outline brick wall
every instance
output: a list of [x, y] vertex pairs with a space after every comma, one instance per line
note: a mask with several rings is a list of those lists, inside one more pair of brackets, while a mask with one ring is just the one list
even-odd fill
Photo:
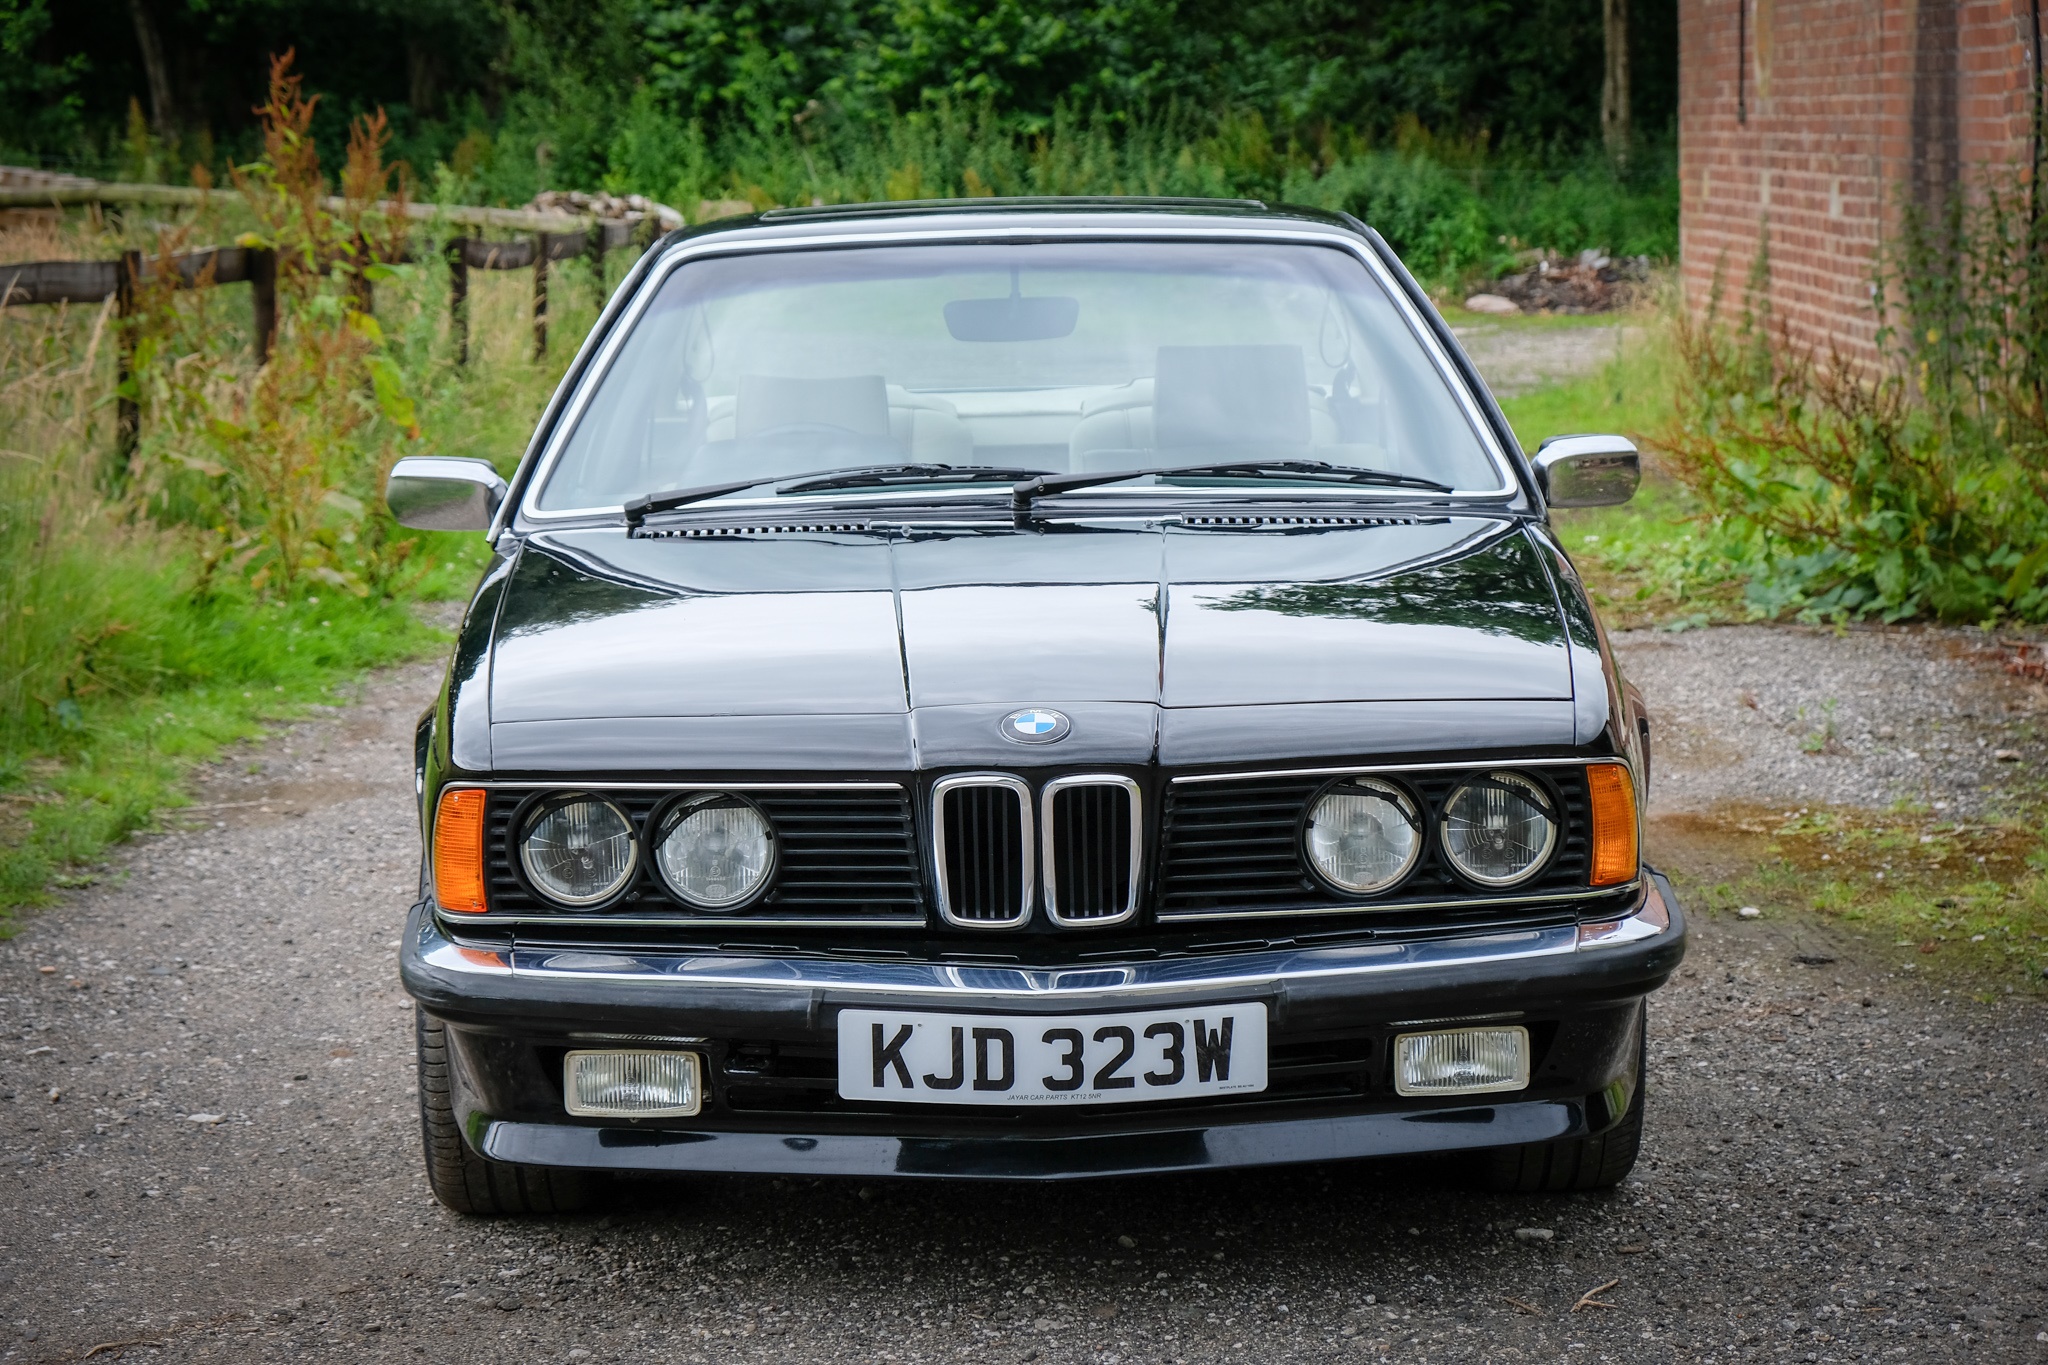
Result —
[[1971, 172], [1990, 163], [2031, 165], [2036, 23], [2048, 23], [2048, 0], [1680, 0], [1681, 271], [1689, 304], [1703, 307], [1719, 271], [1726, 310], [1738, 307], [1763, 235], [1769, 233], [1770, 305], [1797, 337], [1824, 350], [1831, 345], [1866, 363], [1876, 355], [1872, 284], [1880, 245], [1895, 240], [1904, 201], [1938, 207]]

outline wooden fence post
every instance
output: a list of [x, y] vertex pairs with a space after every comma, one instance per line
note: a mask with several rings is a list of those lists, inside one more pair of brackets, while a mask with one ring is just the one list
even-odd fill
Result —
[[603, 221], [599, 220], [593, 224], [589, 232], [587, 250], [593, 275], [596, 297], [596, 307], [601, 312], [607, 299], [606, 274], [606, 233]]
[[467, 237], [457, 236], [449, 240], [446, 249], [450, 278], [450, 309], [451, 331], [457, 365], [467, 365], [469, 357], [469, 333]]
[[129, 388], [135, 377], [135, 350], [134, 318], [136, 309], [136, 291], [141, 281], [144, 257], [140, 250], [127, 250], [122, 255], [116, 290], [116, 310], [118, 319], [116, 435], [117, 462], [112, 481], [117, 488], [125, 483], [130, 462], [139, 444], [140, 404]]
[[251, 285], [255, 358], [259, 367], [267, 363], [275, 342], [278, 325], [276, 291], [276, 257], [274, 249], [251, 248], [248, 253], [248, 280]]
[[536, 233], [533, 288], [533, 343], [535, 360], [545, 359], [547, 346], [548, 280], [548, 233]]

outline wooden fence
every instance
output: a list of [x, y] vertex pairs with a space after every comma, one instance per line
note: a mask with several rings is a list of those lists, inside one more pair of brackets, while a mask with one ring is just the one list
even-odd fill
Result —
[[[450, 317], [458, 364], [469, 359], [469, 271], [533, 269], [532, 336], [535, 359], [546, 356], [550, 262], [585, 257], [593, 267], [603, 305], [606, 254], [621, 249], [645, 250], [662, 229], [682, 225], [681, 215], [663, 206], [636, 220], [588, 220], [568, 214], [469, 206], [402, 205], [406, 217], [473, 228], [526, 229], [530, 235], [501, 240], [462, 235], [447, 238], [443, 249], [450, 273]], [[132, 316], [139, 290], [156, 280], [158, 268], [167, 265], [187, 288], [243, 283], [251, 285], [253, 349], [259, 366], [267, 360], [277, 329], [275, 252], [267, 248], [215, 247], [182, 253], [164, 260], [133, 249], [111, 260], [0, 264], [0, 306], [114, 302], [119, 317]], [[201, 204], [208, 192], [180, 187], [87, 182], [17, 187], [0, 182], [0, 210], [100, 203]], [[125, 395], [117, 400], [117, 442], [123, 459], [132, 452], [140, 433], [140, 407]], [[122, 328], [118, 365], [119, 383], [125, 391], [134, 364], [131, 329]], [[358, 271], [349, 284], [360, 311], [373, 310], [372, 283]], [[399, 212], [401, 205], [379, 205], [379, 210]]]

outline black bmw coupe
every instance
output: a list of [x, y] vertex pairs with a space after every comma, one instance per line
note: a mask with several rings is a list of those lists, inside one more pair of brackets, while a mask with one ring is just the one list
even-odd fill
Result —
[[443, 1203], [476, 1214], [574, 1209], [608, 1170], [1049, 1180], [1455, 1150], [1496, 1189], [1587, 1190], [1620, 1182], [1637, 1158], [1644, 1113], [1645, 1001], [1681, 960], [1686, 927], [1669, 885], [1639, 860], [1650, 726], [1549, 523], [1549, 509], [1625, 501], [1638, 481], [1636, 448], [1615, 436], [1559, 436], [1526, 455], [1453, 337], [1382, 238], [1354, 218], [1236, 201], [990, 200], [775, 210], [669, 235], [639, 260], [576, 358], [509, 485], [481, 461], [412, 457], [393, 469], [387, 502], [407, 525], [484, 531], [494, 550], [416, 744], [424, 866], [400, 961], [417, 1013], [426, 1166]]

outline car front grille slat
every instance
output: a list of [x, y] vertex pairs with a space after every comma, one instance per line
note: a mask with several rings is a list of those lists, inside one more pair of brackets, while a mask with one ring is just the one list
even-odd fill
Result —
[[[1323, 886], [1304, 863], [1299, 832], [1308, 807], [1328, 779], [1310, 776], [1177, 784], [1169, 789], [1164, 817], [1157, 902], [1161, 917], [1358, 910], [1382, 920], [1405, 906], [1474, 898], [1478, 893], [1454, 876], [1435, 854], [1434, 841], [1413, 874], [1386, 896], [1369, 899], [1341, 898]], [[1583, 771], [1575, 767], [1544, 768], [1559, 797], [1563, 827], [1550, 862], [1534, 880], [1501, 895], [1506, 899], [1584, 890], [1588, 867], [1590, 807]], [[1469, 770], [1397, 775], [1414, 790], [1426, 809], [1434, 812]], [[1478, 915], [1522, 913], [1511, 906], [1493, 910], [1474, 907]], [[1442, 919], [1443, 910], [1430, 910], [1432, 918]]]
[[[899, 787], [747, 791], [776, 831], [779, 863], [768, 893], [739, 909], [714, 916], [725, 922], [843, 920], [922, 923], [925, 903], [908, 794]], [[514, 819], [530, 792], [516, 788], [492, 790], [487, 802], [486, 852], [490, 912], [481, 918], [555, 916], [587, 923], [615, 920], [710, 919], [712, 914], [671, 898], [645, 855], [631, 888], [615, 902], [591, 911], [567, 911], [536, 896], [517, 874]], [[598, 784], [584, 788], [614, 801], [645, 840], [648, 825], [674, 793], [647, 789], [610, 789]]]
[[1048, 784], [1043, 795], [1043, 861], [1048, 917], [1060, 925], [1105, 925], [1123, 921], [1135, 913], [1143, 842], [1140, 793], [1136, 783], [1124, 777], [1070, 777]]
[[[670, 895], [645, 848], [632, 884], [616, 900], [592, 909], [568, 910], [537, 895], [518, 868], [515, 823], [524, 804], [549, 790], [527, 782], [489, 787], [486, 809], [487, 912], [470, 921], [510, 920], [544, 934], [637, 932], [631, 925], [750, 923], [797, 932], [828, 924], [858, 934], [868, 925], [981, 931], [1042, 926], [1076, 931], [1142, 923], [1168, 934], [1213, 938], [1226, 922], [1267, 918], [1304, 930], [1339, 925], [1385, 932], [1482, 928], [1535, 914], [1577, 916], [1580, 899], [1610, 895], [1588, 887], [1590, 808], [1584, 769], [1574, 764], [1529, 765], [1559, 805], [1561, 831], [1548, 865], [1530, 882], [1495, 892], [1457, 878], [1430, 840], [1409, 878], [1384, 895], [1366, 898], [1339, 895], [1310, 871], [1301, 845], [1303, 822], [1329, 774], [1290, 774], [1162, 782], [1148, 811], [1143, 787], [1130, 775], [1090, 773], [1040, 777], [988, 771], [941, 778], [930, 789], [930, 806], [915, 812], [909, 787], [880, 782], [797, 788], [742, 783], [733, 788], [758, 805], [776, 831], [778, 863], [767, 893], [737, 910], [709, 913]], [[683, 787], [599, 782], [578, 787], [616, 803], [642, 837]], [[1433, 818], [1455, 786], [1479, 770], [1462, 766], [1438, 770], [1386, 770]], [[1150, 939], [1143, 932], [1135, 940], [1106, 934], [1103, 942], [1127, 947]]]
[[939, 904], [943, 917], [953, 924], [969, 927], [1006, 927], [1022, 923], [1032, 912], [1031, 816], [1028, 789], [1018, 779], [999, 777], [965, 777], [943, 780], [934, 790], [935, 867], [939, 878]]

